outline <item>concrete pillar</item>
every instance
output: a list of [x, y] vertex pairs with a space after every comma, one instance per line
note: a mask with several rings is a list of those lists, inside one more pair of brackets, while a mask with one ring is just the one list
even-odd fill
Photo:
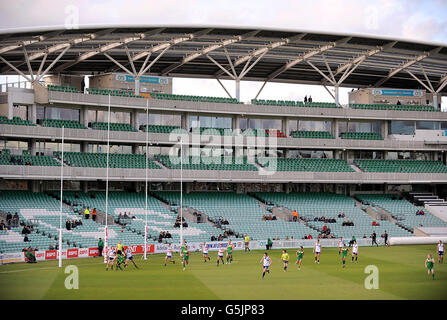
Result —
[[183, 113], [181, 116], [181, 128], [189, 132], [190, 126], [190, 117], [189, 113]]
[[332, 122], [332, 133], [335, 138], [338, 138], [339, 134], [339, 121], [338, 119], [334, 119]]
[[137, 77], [135, 79], [135, 95], [139, 95], [140, 93], [140, 79], [141, 78]]
[[138, 154], [138, 146], [135, 144], [133, 144], [132, 147], [132, 154]]
[[28, 121], [29, 119], [32, 123], [36, 124], [37, 118], [37, 105], [35, 104], [31, 104], [33, 105], [28, 106]]
[[139, 125], [138, 112], [137, 110], [133, 110], [131, 114], [131, 123], [132, 127], [138, 130], [139, 130]]
[[13, 116], [13, 107], [12, 98], [11, 100], [9, 96], [8, 98], [8, 113], [7, 115], [8, 119], [12, 120]]
[[287, 137], [289, 134], [289, 121], [287, 117], [284, 117], [282, 120], [282, 131]]
[[87, 193], [88, 191], [88, 181], [81, 181], [81, 189], [83, 193]]
[[335, 94], [335, 102], [338, 107], [340, 105], [339, 100], [339, 86], [337, 85], [334, 86]]
[[438, 95], [437, 93], [433, 93], [433, 105], [435, 109], [438, 109], [439, 104], [438, 101]]
[[31, 153], [31, 155], [35, 155], [37, 151], [37, 146], [36, 139], [31, 139], [29, 143], [29, 149]]
[[236, 90], [235, 95], [238, 102], [240, 102], [240, 79], [237, 79], [235, 80], [236, 84]]
[[32, 192], [40, 192], [40, 181], [36, 180], [32, 180]]
[[386, 120], [382, 122], [382, 128], [381, 132], [382, 138], [386, 139], [386, 138], [388, 135], [388, 121]]
[[[88, 117], [88, 111], [89, 111], [87, 106], [82, 106], [80, 112], [80, 123], [86, 127], [88, 127], [89, 118]], [[94, 122], [97, 120], [95, 119], [91, 119], [92, 122]]]
[[81, 145], [81, 152], [88, 152], [88, 142], [82, 142]]

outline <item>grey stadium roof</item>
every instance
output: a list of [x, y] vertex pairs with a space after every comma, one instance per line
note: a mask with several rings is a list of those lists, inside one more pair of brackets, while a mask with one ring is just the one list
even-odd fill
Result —
[[67, 30], [52, 28], [21, 31], [13, 30], [0, 32], [0, 75], [20, 74], [29, 75], [31, 69], [34, 79], [45, 74], [80, 74], [87, 75], [111, 72], [126, 72], [131, 74], [220, 79], [238, 79], [258, 81], [332, 85], [337, 84], [347, 87], [378, 87], [423, 89], [447, 94], [447, 46], [443, 44], [415, 42], [358, 35], [350, 35], [258, 28], [243, 28], [203, 26], [197, 27], [168, 26], [120, 27], [107, 26]]

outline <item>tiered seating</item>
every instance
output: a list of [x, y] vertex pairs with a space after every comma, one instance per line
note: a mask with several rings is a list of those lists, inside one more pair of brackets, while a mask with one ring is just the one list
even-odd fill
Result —
[[90, 88], [86, 88], [87, 93], [91, 94], [100, 95], [105, 95], [116, 96], [125, 97], [144, 98], [144, 96], [138, 95], [134, 95], [136, 94], [132, 91], [125, 90], [111, 89], [104, 89]]
[[316, 159], [294, 158], [257, 158], [257, 162], [262, 166], [266, 167], [267, 170], [278, 171], [299, 171], [322, 172], [355, 172], [344, 160], [340, 159]]
[[[293, 237], [300, 240], [305, 234], [311, 234], [316, 238], [317, 232], [301, 224], [288, 222], [281, 220], [262, 221], [262, 216], [272, 214], [261, 207], [257, 200], [244, 194], [239, 194], [228, 192], [192, 192], [194, 193], [183, 194], [183, 205], [186, 207], [191, 207], [205, 214], [212, 219], [222, 218], [228, 220], [229, 224], [221, 226], [241, 235], [248, 234], [252, 240], [265, 240], [268, 238], [278, 237], [283, 240], [287, 237]], [[179, 203], [180, 196], [178, 192], [155, 192], [161, 198]]]
[[296, 138], [308, 138], [327, 139], [335, 139], [335, 137], [331, 134], [329, 132], [323, 131], [293, 131], [290, 135], [291, 137]]
[[192, 101], [199, 102], [223, 103], [237, 104], [241, 104], [243, 102], [238, 102], [237, 99], [232, 98], [214, 97], [203, 96], [185, 95], [180, 95], [164, 93], [150, 93], [151, 97], [155, 99], [166, 100]]
[[[113, 131], [123, 131], [132, 132], [136, 132], [139, 130], [134, 129], [130, 124], [122, 123], [110, 123], [110, 130]], [[108, 130], [108, 123], [106, 122], [93, 122], [92, 125], [92, 129], [99, 130]]]
[[281, 130], [273, 129], [267, 129], [265, 130], [267, 135], [273, 137], [281, 138], [285, 138], [287, 137]]
[[74, 120], [70, 120], [50, 119], [42, 119], [41, 124], [42, 126], [47, 127], [55, 127], [62, 128], [63, 125], [66, 128], [83, 129], [87, 129], [87, 127], [86, 127], [79, 122]]
[[383, 140], [382, 136], [380, 134], [371, 132], [345, 132], [340, 135], [342, 139], [364, 140]]
[[[183, 169], [188, 170], [227, 170], [250, 171], [257, 171], [257, 167], [250, 163], [249, 163], [245, 157], [236, 158], [232, 157], [183, 157]], [[174, 159], [174, 162], [172, 162], [169, 155], [155, 155], [155, 159], [159, 161], [169, 168], [174, 169], [181, 169], [181, 164], [180, 157]]]
[[[399, 196], [391, 194], [357, 194], [356, 197], [366, 204], [370, 204], [383, 209], [391, 214], [398, 222], [400, 224], [411, 230], [415, 227], [447, 227], [447, 223], [432, 214], [422, 206], [416, 206], [404, 199], [399, 200]], [[416, 211], [423, 209], [425, 215], [416, 215]]]
[[151, 133], [166, 133], [168, 134], [172, 132], [173, 130], [180, 129], [180, 127], [179, 126], [161, 125], [148, 125], [150, 126], [145, 125], [141, 125], [139, 129], [145, 132], [147, 131]]
[[[292, 211], [296, 209], [300, 217], [307, 221], [308, 225], [321, 231], [324, 225], [328, 226], [331, 230], [331, 234], [335, 237], [351, 238], [353, 236], [359, 239], [366, 235], [368, 238], [374, 230], [379, 237], [386, 230], [390, 236], [412, 236], [409, 232], [388, 221], [379, 221], [380, 226], [372, 226], [373, 219], [360, 209], [355, 206], [355, 201], [351, 198], [344, 195], [331, 193], [269, 193], [255, 193], [259, 198], [275, 205], [286, 207]], [[336, 223], [327, 223], [314, 220], [321, 217], [336, 219]], [[353, 221], [355, 226], [342, 226], [343, 221]], [[337, 218], [340, 213], [345, 213], [345, 218]]]
[[36, 126], [31, 121], [27, 120], [22, 120], [22, 119], [18, 117], [14, 117], [11, 119], [9, 119], [5, 116], [0, 116], [0, 124], [17, 125]]
[[[212, 131], [214, 135], [217, 132], [218, 135], [223, 136], [230, 136], [234, 135], [234, 134], [231, 128], [217, 128], [206, 127], [202, 127], [198, 128], [193, 128], [192, 127], [191, 132], [195, 133], [198, 130], [201, 135], [205, 133], [206, 134], [210, 134]], [[209, 132], [204, 132], [207, 131]]]
[[[131, 193], [125, 192], [113, 191], [109, 193], [109, 214], [117, 219], [120, 213], [135, 216], [135, 219], [126, 220], [126, 226], [124, 230], [127, 235], [123, 242], [126, 243], [135, 243], [135, 240], [129, 239], [129, 234], [140, 236], [139, 245], [144, 241], [145, 219], [145, 193]], [[150, 195], [148, 198], [148, 233], [151, 238], [150, 242], [158, 241], [158, 236], [161, 231], [169, 231], [173, 237], [163, 240], [172, 243], [180, 243], [180, 228], [175, 228], [174, 225], [177, 217], [177, 213], [171, 211], [164, 207], [163, 203]], [[212, 234], [217, 234], [219, 230], [207, 223], [202, 223], [198, 224], [188, 221], [188, 227], [183, 228], [183, 234], [185, 239], [189, 242], [196, 242], [209, 241]], [[91, 199], [90, 194], [84, 193], [78, 193], [78, 198], [75, 197], [73, 192], [66, 192], [64, 199], [75, 203], [75, 207], [82, 208], [87, 206], [96, 208], [101, 211], [105, 212], [105, 192], [95, 192], [95, 198]]]
[[354, 109], [361, 109], [382, 110], [386, 110], [407, 111], [422, 111], [435, 112], [439, 112], [440, 110], [434, 108], [433, 106], [429, 105], [403, 105], [381, 104], [351, 104], [350, 107]]
[[307, 102], [305, 103], [301, 101], [295, 101], [273, 100], [253, 99], [252, 98], [251, 103], [257, 105], [278, 106], [302, 107], [306, 107], [327, 108], [341, 108], [341, 106], [337, 106], [335, 103], [321, 102]]
[[71, 92], [76, 93], [78, 92], [76, 88], [72, 86], [68, 86], [52, 85], [48, 84], [50, 85], [47, 85], [47, 89], [50, 91], [67, 92]]
[[5, 153], [2, 152], [2, 154], [0, 154], [0, 165], [25, 165], [31, 163], [31, 165], [36, 166], [60, 166], [60, 163], [51, 157], [49, 156], [45, 156], [21, 155], [14, 155], [14, 158], [20, 162], [12, 162], [11, 159], [12, 155]]
[[268, 137], [268, 133], [263, 129], [257, 129], [247, 128], [249, 129], [245, 129], [242, 133], [243, 136], [253, 136]]
[[[56, 245], [58, 243], [60, 220], [60, 202], [54, 198], [42, 193], [33, 193], [29, 191], [2, 191], [0, 195], [0, 210], [13, 212], [17, 212], [21, 221], [34, 225], [33, 232], [28, 236], [31, 242], [21, 242], [17, 249], [21, 249], [25, 246], [39, 247], [40, 250], [47, 250], [50, 244]], [[62, 212], [63, 232], [62, 238], [64, 248], [71, 247], [81, 247], [96, 246], [99, 237], [104, 237], [104, 227], [91, 220], [82, 219], [83, 225], [70, 230], [65, 230], [65, 223], [67, 219], [74, 220], [78, 220], [82, 218], [64, 205]], [[115, 238], [115, 231], [111, 231], [108, 236]], [[17, 251], [15, 247], [13, 251]]]
[[359, 168], [366, 172], [390, 172], [413, 173], [447, 173], [447, 168], [441, 161], [419, 160], [389, 160], [367, 159], [358, 159], [353, 161]]
[[[94, 167], [105, 168], [107, 165], [107, 153], [95, 153], [73, 152], [64, 152], [64, 162], [73, 167]], [[123, 154], [109, 153], [109, 168], [131, 168], [146, 169], [146, 159], [145, 155], [137, 154]], [[160, 167], [149, 158], [147, 164], [149, 169], [160, 169]], [[54, 156], [61, 159], [61, 152], [54, 152]]]

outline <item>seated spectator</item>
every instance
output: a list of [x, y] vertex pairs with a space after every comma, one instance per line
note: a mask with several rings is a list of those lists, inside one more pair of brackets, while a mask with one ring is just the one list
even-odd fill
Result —
[[29, 239], [27, 234], [25, 234], [24, 238], [24, 242], [31, 242]]
[[309, 234], [307, 239], [313, 239], [312, 235], [310, 234]]
[[213, 234], [211, 237], [211, 241], [216, 241], [216, 238]]
[[49, 250], [54, 250], [54, 247], [52, 243], [50, 243], [49, 248]]
[[67, 219], [66, 224], [66, 228], [67, 230], [71, 230], [71, 224], [69, 219]]

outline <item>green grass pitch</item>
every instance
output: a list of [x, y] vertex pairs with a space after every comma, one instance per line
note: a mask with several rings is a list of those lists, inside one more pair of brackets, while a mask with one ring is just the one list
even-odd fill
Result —
[[[295, 249], [289, 249], [290, 261], [288, 271], [284, 273], [280, 259], [281, 250], [270, 250], [269, 254], [273, 261], [271, 272], [261, 281], [262, 269], [260, 262], [264, 251], [234, 251], [234, 262], [230, 265], [216, 265], [217, 252], [211, 252], [211, 261], [204, 263], [201, 254], [197, 252], [193, 253], [186, 271], [182, 270], [178, 255], [173, 255], [177, 262], [164, 267], [164, 254], [150, 255], [147, 261], [142, 260], [140, 255], [135, 257], [140, 269], [135, 269], [131, 263], [125, 271], [106, 271], [102, 258], [67, 260], [63, 261], [63, 268], [58, 268], [58, 261], [42, 262], [35, 264], [13, 264], [0, 266], [0, 299], [157, 299], [192, 300], [222, 299], [235, 300], [258, 299], [262, 300], [281, 299], [447, 299], [447, 261], [443, 264], [438, 264], [434, 245], [407, 246], [377, 247], [360, 247], [358, 263], [352, 263], [350, 253], [344, 270], [337, 248], [323, 248], [320, 265], [315, 264], [312, 249], [305, 249], [304, 261], [300, 272], [295, 265]], [[67, 265], [77, 265], [79, 272], [79, 290], [67, 290], [64, 285], [67, 275], [63, 272]], [[376, 265], [379, 271], [379, 289], [365, 289], [364, 282], [368, 275], [364, 272], [367, 265]], [[428, 276], [424, 264], [427, 253], [433, 253], [435, 260], [435, 281]]]

